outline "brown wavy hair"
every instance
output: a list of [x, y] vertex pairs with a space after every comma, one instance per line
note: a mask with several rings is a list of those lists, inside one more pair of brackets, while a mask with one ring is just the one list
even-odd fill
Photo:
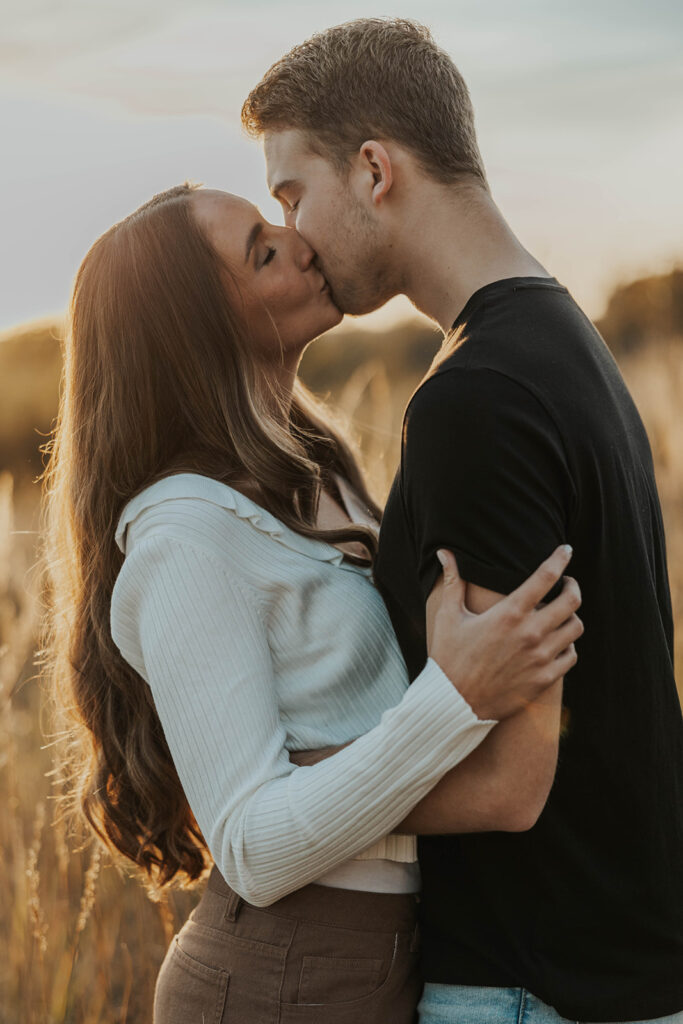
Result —
[[151, 892], [172, 882], [185, 886], [202, 875], [209, 862], [206, 843], [192, 814], [173, 763], [148, 685], [123, 658], [112, 639], [109, 619], [112, 590], [124, 558], [113, 537], [122, 508], [135, 495], [160, 478], [179, 472], [199, 472], [244, 490], [288, 526], [306, 536], [330, 542], [362, 541], [372, 562], [377, 542], [370, 528], [359, 526], [324, 531], [315, 527], [320, 492], [338, 471], [349, 481], [378, 519], [381, 513], [368, 491], [353, 451], [323, 405], [297, 379], [291, 403], [274, 386], [265, 366], [254, 363], [253, 349], [229, 303], [223, 275], [231, 272], [195, 221], [191, 198], [199, 185], [187, 182], [157, 195], [105, 233], [91, 246], [76, 275], [70, 304], [56, 429], [43, 449], [49, 460], [41, 478], [44, 486], [43, 523], [47, 607], [42, 640], [42, 656], [59, 743], [55, 770], [65, 817], [78, 822], [110, 850], [138, 866]]

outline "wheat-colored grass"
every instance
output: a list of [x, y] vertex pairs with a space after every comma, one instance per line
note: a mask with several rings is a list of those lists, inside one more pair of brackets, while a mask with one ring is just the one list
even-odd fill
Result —
[[[168, 945], [198, 898], [197, 892], [174, 892], [158, 902], [151, 902], [139, 882], [116, 869], [108, 855], [89, 843], [86, 835], [67, 836], [63, 822], [55, 819], [51, 737], [47, 736], [33, 647], [41, 605], [34, 570], [37, 517], [37, 485], [23, 485], [14, 491], [12, 476], [0, 473], [0, 839], [4, 856], [0, 886], [0, 1022], [8, 1024], [150, 1024], [154, 977]], [[625, 361], [623, 368], [652, 440], [667, 530], [671, 583], [677, 624], [677, 679], [683, 679], [683, 407], [683, 345], [655, 346]], [[378, 358], [356, 369], [344, 385], [332, 389], [337, 402], [355, 420], [377, 496], [384, 499], [397, 460], [402, 408], [417, 380], [416, 372], [397, 373]]]

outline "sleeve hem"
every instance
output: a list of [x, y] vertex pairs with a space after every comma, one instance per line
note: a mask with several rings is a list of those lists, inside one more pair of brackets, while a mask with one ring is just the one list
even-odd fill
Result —
[[[452, 551], [456, 559], [460, 576], [466, 582], [505, 596], [511, 593], [525, 582], [537, 566], [529, 571], [522, 568], [518, 570], [510, 570], [482, 562], [455, 546], [445, 543], [435, 545], [432, 554], [421, 574], [421, 584], [423, 599], [427, 600], [441, 572], [441, 568], [436, 556], [436, 550], [442, 547]], [[543, 600], [548, 601], [552, 600], [558, 596], [562, 588], [561, 579], [553, 587]], [[549, 551], [547, 557], [553, 552]]]
[[473, 724], [492, 725], [499, 724], [499, 720], [491, 719], [483, 719], [479, 718], [474, 710], [468, 702], [462, 695], [454, 684], [439, 665], [433, 658], [429, 657], [423, 670], [419, 677], [426, 676], [430, 678], [438, 679], [448, 687], [456, 697], [459, 706], [462, 711], [468, 713], [474, 721]]

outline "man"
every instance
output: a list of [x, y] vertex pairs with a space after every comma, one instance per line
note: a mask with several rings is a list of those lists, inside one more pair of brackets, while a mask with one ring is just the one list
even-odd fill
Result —
[[554, 785], [544, 808], [535, 808], [534, 778], [520, 797], [521, 830], [485, 833], [473, 815], [459, 835], [446, 835], [458, 818], [445, 785], [431, 815], [406, 823], [420, 833], [424, 991], [421, 1020], [475, 1024], [502, 1022], [683, 1020], [683, 724], [673, 676], [673, 630], [662, 521], [649, 445], [639, 416], [605, 344], [564, 287], [519, 243], [492, 198], [476, 141], [471, 103], [464, 80], [424, 27], [400, 20], [368, 19], [329, 29], [294, 49], [271, 68], [243, 105], [244, 127], [264, 140], [269, 184], [287, 219], [311, 245], [340, 310], [361, 315], [401, 292], [444, 329], [445, 343], [406, 411], [401, 464], [383, 518], [375, 577], [386, 599], [412, 678], [426, 661], [425, 601], [440, 571], [435, 552], [441, 546], [455, 551], [472, 611], [482, 611], [518, 585], [560, 542], [569, 541], [575, 552], [572, 570], [582, 588], [585, 631], [578, 665], [539, 707], [520, 713], [514, 723], [521, 756], [536, 741], [557, 753], [561, 702], [565, 708]]

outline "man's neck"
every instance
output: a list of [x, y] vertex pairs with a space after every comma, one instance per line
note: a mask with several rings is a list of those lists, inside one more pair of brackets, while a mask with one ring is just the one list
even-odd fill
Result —
[[483, 286], [506, 278], [526, 276], [551, 277], [549, 273], [519, 242], [489, 194], [480, 189], [463, 191], [449, 190], [428, 184], [405, 218], [397, 249], [398, 273], [403, 285], [402, 290], [418, 309], [437, 323], [446, 334], [472, 294]]

